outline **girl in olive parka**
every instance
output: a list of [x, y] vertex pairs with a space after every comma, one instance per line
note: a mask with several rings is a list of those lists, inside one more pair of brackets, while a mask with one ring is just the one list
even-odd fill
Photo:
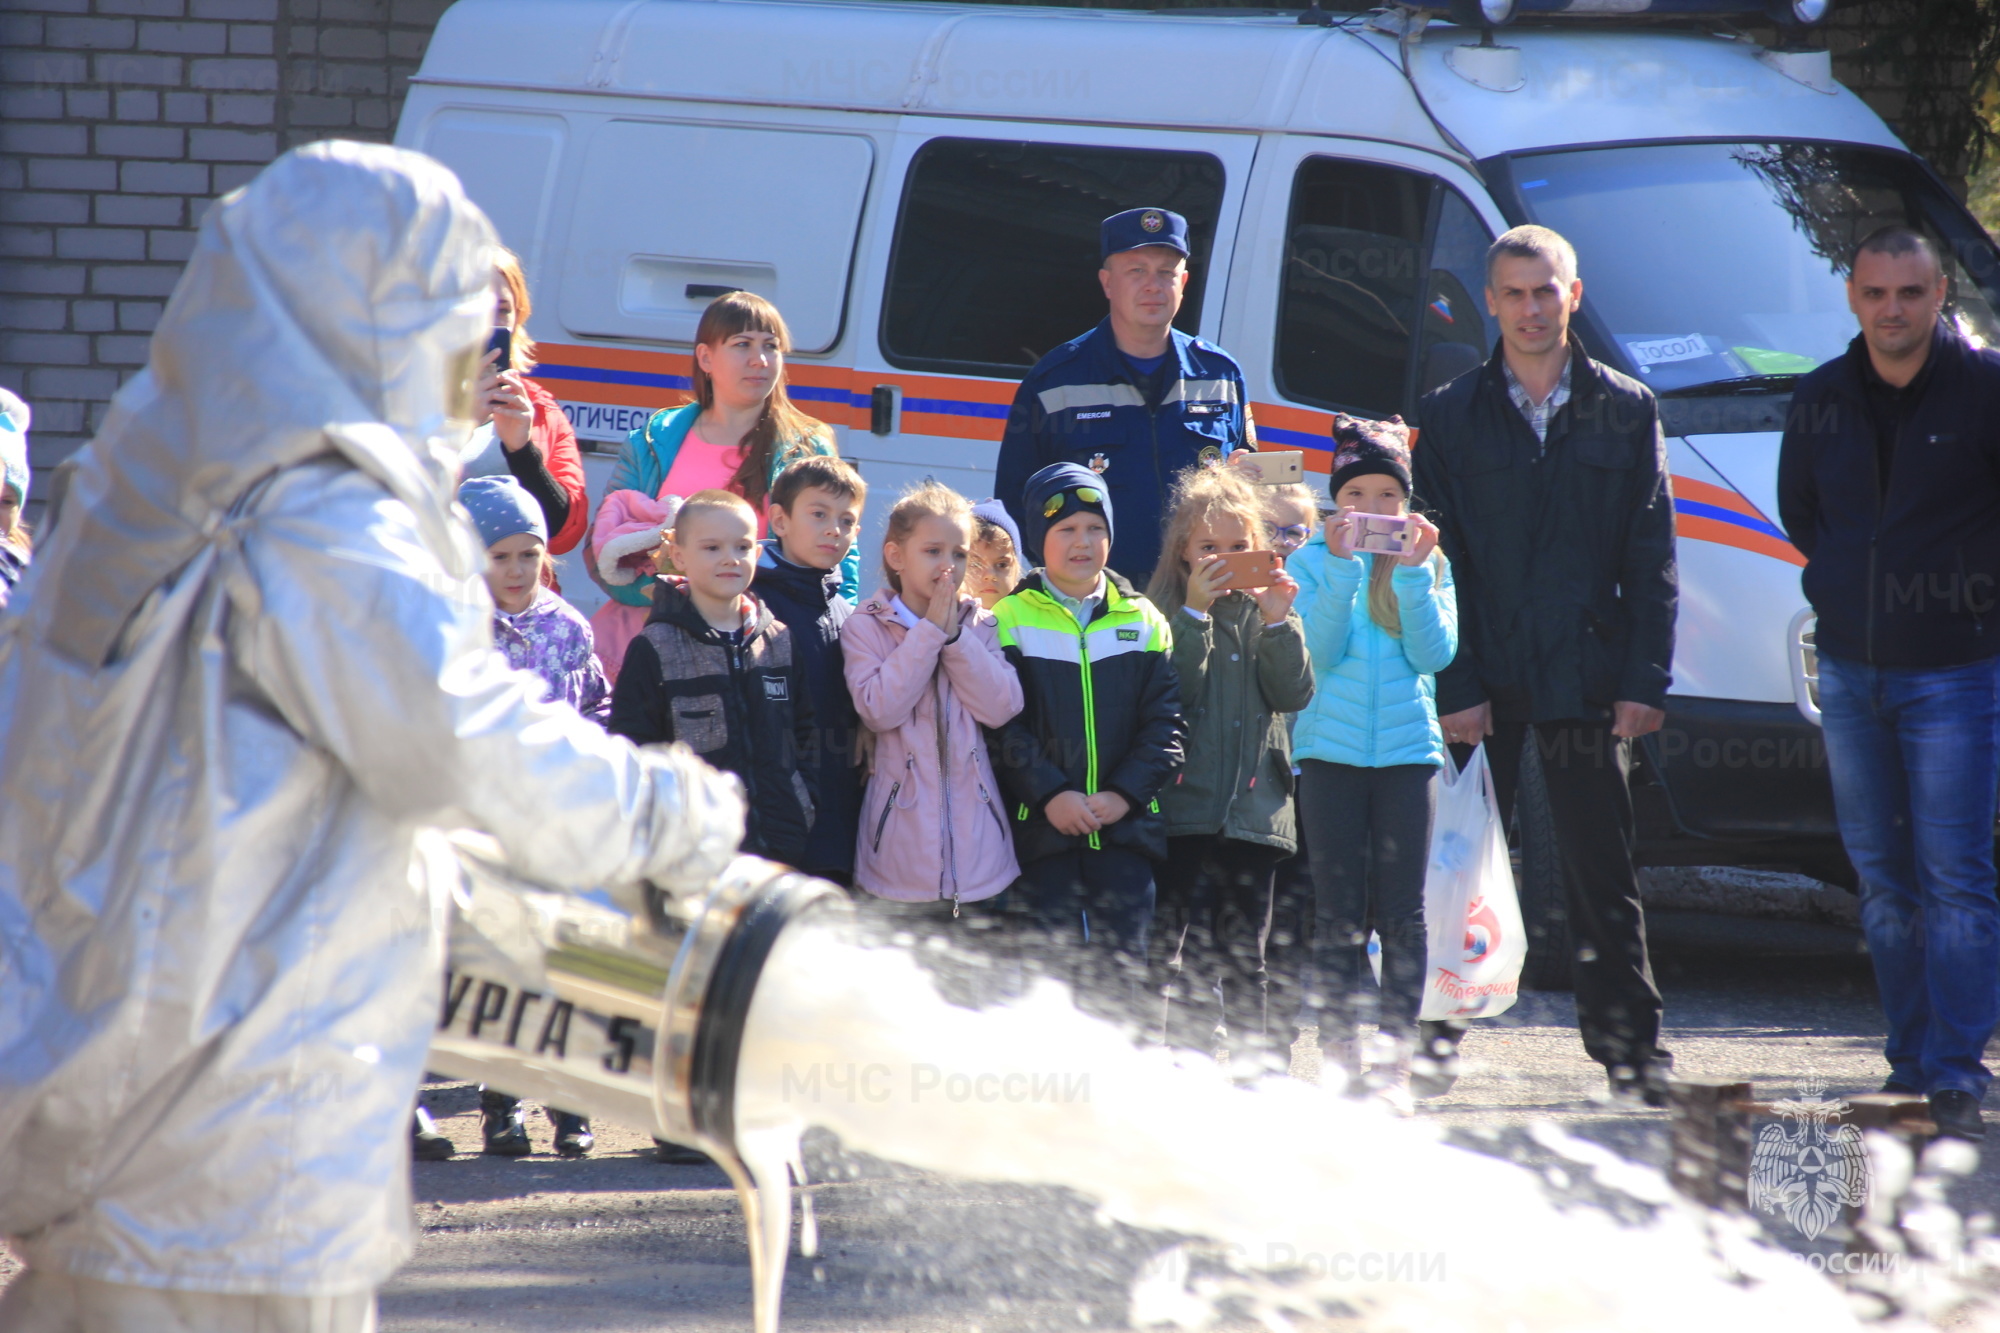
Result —
[[1160, 953], [1185, 1004], [1169, 1002], [1167, 1040], [1203, 1047], [1265, 1035], [1271, 999], [1263, 952], [1270, 926], [1275, 865], [1297, 849], [1288, 715], [1305, 706], [1313, 695], [1313, 675], [1300, 620], [1291, 607], [1298, 587], [1282, 569], [1268, 588], [1224, 592], [1225, 571], [1218, 556], [1264, 547], [1263, 509], [1253, 483], [1232, 467], [1196, 467], [1177, 476], [1161, 559], [1147, 594], [1170, 623], [1187, 735], [1185, 765], [1161, 794], [1169, 854], [1159, 871]]

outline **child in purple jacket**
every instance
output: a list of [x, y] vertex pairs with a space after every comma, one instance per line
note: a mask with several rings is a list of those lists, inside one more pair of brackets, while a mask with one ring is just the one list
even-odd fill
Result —
[[494, 643], [513, 667], [539, 675], [549, 685], [550, 697], [569, 703], [583, 715], [601, 723], [608, 721], [611, 690], [595, 653], [590, 621], [546, 585], [545, 576], [551, 567], [545, 522], [538, 501], [510, 475], [474, 477], [461, 485], [458, 498], [472, 516], [489, 553], [487, 582], [495, 603]]
[[[489, 553], [487, 583], [495, 604], [493, 627], [495, 644], [513, 667], [540, 676], [548, 686], [550, 699], [564, 701], [601, 725], [609, 719], [610, 689], [596, 654], [589, 621], [546, 585], [545, 578], [551, 564], [546, 523], [541, 505], [513, 476], [503, 474], [470, 478], [459, 488], [459, 499], [472, 518]], [[485, 1154], [519, 1157], [533, 1151], [518, 1098], [490, 1089], [481, 1089]], [[554, 1126], [556, 1152], [565, 1157], [582, 1157], [595, 1145], [586, 1118], [550, 1107], [547, 1111]], [[415, 1149], [426, 1156], [421, 1131]]]

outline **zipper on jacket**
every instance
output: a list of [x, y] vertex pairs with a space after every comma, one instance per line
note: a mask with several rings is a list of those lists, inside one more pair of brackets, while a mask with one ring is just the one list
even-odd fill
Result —
[[1966, 600], [1966, 605], [1972, 616], [1976, 636], [1984, 636], [1983, 616], [1977, 611], [1972, 599], [1971, 582], [1967, 573], [1964, 552], [1964, 547], [1962, 543], [1954, 545], [1958, 573], [1958, 588]]
[[[1226, 836], [1229, 822], [1233, 814], [1241, 783], [1243, 748], [1242, 738], [1237, 737], [1233, 749], [1228, 799], [1224, 810], [1223, 832]], [[1250, 683], [1250, 687], [1238, 701], [1239, 709], [1247, 709], [1249, 692], [1256, 690], [1256, 666], [1251, 657], [1250, 639], [1243, 637], [1236, 642], [1237, 653], [1247, 669], [1241, 676]], [[1232, 622], [1229, 626], [1230, 633], [1236, 634], [1241, 627], [1239, 623]], [[1239, 722], [1244, 714], [1238, 714]]]
[[[1878, 457], [1869, 458], [1868, 474], [1873, 485], [1875, 510], [1870, 529], [1867, 596], [1864, 646], [1867, 663], [1872, 667], [1876, 664], [1875, 644], [1876, 603], [1879, 593], [1879, 538], [1887, 498], [1886, 489], [1893, 481], [1894, 457], [1903, 446], [1899, 422], [1892, 422], [1889, 477], [1884, 478]], [[1868, 391], [1865, 382], [1861, 390], [1863, 419], [1875, 426], [1872, 407], [1867, 398]], [[1875, 450], [1879, 452], [1879, 440], [1874, 440]]]
[[940, 900], [944, 895], [943, 876], [950, 878], [954, 920], [960, 915], [959, 888], [955, 863], [955, 845], [949, 772], [949, 749], [945, 709], [944, 686], [940, 671], [934, 671], [933, 680], [935, 715], [943, 811], [940, 854], [941, 858]]
[[[1087, 625], [1079, 623], [1079, 659], [1081, 690], [1083, 699], [1087, 764], [1086, 777], [1086, 794], [1096, 794], [1098, 789], [1098, 759], [1095, 733], [1096, 727], [1093, 682], [1088, 646]], [[1087, 835], [1088, 845], [1094, 850], [1102, 850], [1100, 834], [1094, 831]], [[1106, 599], [1111, 594], [1107, 584]]]
[[[755, 776], [758, 766], [754, 761], [755, 741], [751, 734], [749, 701], [744, 682], [745, 667], [743, 645], [740, 640], [725, 643], [729, 659], [731, 693], [735, 696], [737, 716], [742, 722], [745, 743], [748, 748], [744, 770], [740, 776], [745, 786], [746, 804], [746, 824], [756, 819], [759, 784]], [[725, 712], [725, 727], [729, 721]]]
[[895, 807], [895, 802], [903, 783], [899, 780], [893, 784], [883, 807], [873, 839], [872, 850], [878, 853], [888, 817]]

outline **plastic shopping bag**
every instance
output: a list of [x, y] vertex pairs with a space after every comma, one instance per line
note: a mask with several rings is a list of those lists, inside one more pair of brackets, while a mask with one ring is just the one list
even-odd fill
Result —
[[1425, 885], [1428, 966], [1420, 1014], [1422, 1020], [1466, 1019], [1495, 1016], [1514, 1005], [1527, 944], [1501, 818], [1484, 745], [1479, 746], [1463, 770], [1456, 772], [1448, 756], [1442, 772]]

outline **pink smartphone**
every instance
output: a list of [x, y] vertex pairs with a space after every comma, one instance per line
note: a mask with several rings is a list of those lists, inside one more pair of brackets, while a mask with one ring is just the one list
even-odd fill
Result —
[[1343, 534], [1342, 549], [1344, 554], [1369, 553], [1402, 556], [1414, 548], [1418, 539], [1418, 529], [1412, 515], [1382, 515], [1350, 512], [1348, 525]]

